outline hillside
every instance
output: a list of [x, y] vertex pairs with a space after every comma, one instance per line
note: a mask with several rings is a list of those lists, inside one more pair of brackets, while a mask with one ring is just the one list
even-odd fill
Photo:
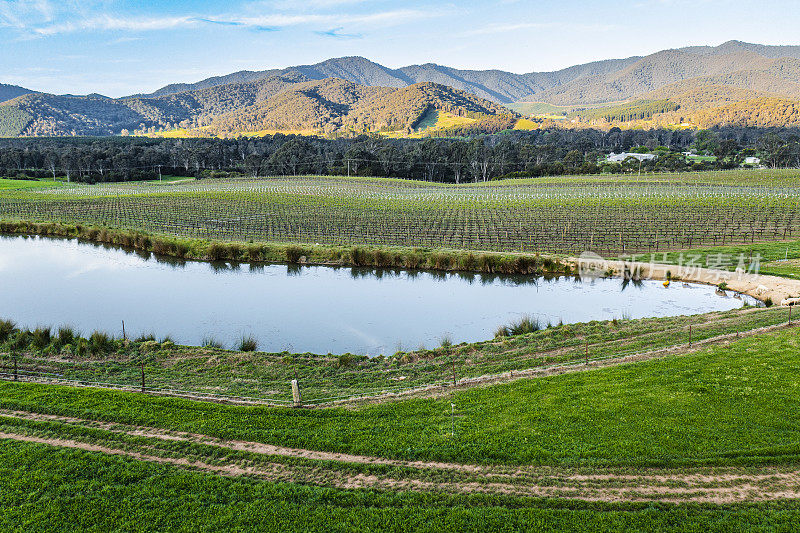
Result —
[[13, 99], [26, 94], [34, 92], [25, 88], [13, 85], [8, 85], [0, 83], [0, 103]]
[[142, 121], [143, 117], [119, 101], [101, 97], [73, 97], [39, 93], [30, 93], [0, 104], [0, 136], [59, 136], [82, 135], [109, 135], [118, 134], [121, 130], [136, 128]]
[[458, 116], [466, 116], [477, 118], [488, 115], [511, 114], [506, 108], [464, 92], [432, 83], [424, 83], [402, 88], [368, 87], [336, 78], [298, 84], [261, 103], [215, 118], [209, 127], [210, 132], [224, 134], [240, 131], [285, 130], [313, 130], [330, 133], [340, 130], [371, 131], [387, 130], [392, 131], [405, 130], [410, 132], [428, 111], [433, 109]]
[[[219, 135], [275, 131], [315, 132], [321, 133], [382, 131], [409, 135], [422, 122], [426, 128], [435, 110], [451, 118], [439, 123], [426, 134], [492, 132], [518, 126], [505, 104], [519, 113], [537, 116], [525, 126], [533, 128], [569, 113], [573, 120], [557, 122], [564, 127], [708, 127], [724, 125], [782, 127], [796, 124], [793, 111], [800, 99], [800, 46], [770, 46], [731, 41], [715, 47], [701, 46], [662, 51], [647, 56], [594, 62], [553, 72], [518, 74], [496, 70], [462, 70], [431, 63], [392, 69], [361, 57], [334, 58], [317, 64], [261, 71], [243, 71], [187, 84], [172, 84], [150, 94], [113, 99], [98, 95], [78, 96], [35, 93], [21, 87], [0, 84], [0, 136], [73, 135], [114, 135], [126, 130], [142, 134]], [[457, 129], [451, 119], [461, 117], [475, 122], [460, 121]]]
[[26, 94], [0, 104], [0, 136], [38, 136], [115, 135], [125, 131], [147, 133], [177, 130], [191, 131], [193, 135], [232, 135], [269, 130], [314, 132], [331, 134], [340, 131], [362, 132], [384, 130], [410, 132], [428, 111], [436, 110], [457, 116], [478, 119], [494, 116], [511, 116], [512, 112], [498, 104], [452, 88], [431, 83], [417, 84], [402, 88], [364, 86], [340, 79], [311, 80], [296, 71], [249, 82], [234, 83], [153, 98], [135, 97], [116, 100], [97, 96], [74, 97], [37, 93]]
[[292, 73], [300, 74], [311, 80], [319, 80], [335, 77], [366, 86], [402, 87], [424, 82], [430, 82], [449, 86], [500, 103], [510, 103], [554, 86], [569, 82], [583, 76], [595, 76], [608, 74], [626, 66], [640, 58], [601, 61], [572, 67], [555, 72], [518, 74], [496, 70], [477, 71], [456, 69], [431, 63], [391, 69], [362, 57], [333, 58], [315, 65], [304, 65], [261, 71], [242, 71], [222, 76], [213, 77], [194, 83], [171, 84], [148, 95], [135, 95], [134, 98], [151, 98], [236, 83], [245, 83], [276, 76], [282, 76]]
[[509, 103], [521, 101], [541, 101], [557, 105], [596, 104], [632, 99], [657, 89], [689, 79], [714, 77], [713, 83], [723, 82], [730, 77], [732, 85], [744, 87], [758, 78], [765, 79], [758, 90], [788, 83], [791, 91], [797, 80], [797, 64], [800, 59], [800, 46], [770, 46], [731, 41], [716, 47], [702, 46], [657, 52], [648, 56], [600, 61], [575, 66], [553, 72], [535, 72], [519, 74], [497, 70], [463, 70], [431, 63], [392, 69], [360, 57], [348, 57], [332, 59], [313, 65], [303, 65], [257, 72], [245, 71], [207, 79], [196, 83], [168, 85], [148, 96], [154, 97], [234, 83], [248, 82], [298, 72], [312, 81], [334, 77], [369, 86], [400, 87], [422, 82], [431, 82], [456, 88], [499, 103]]

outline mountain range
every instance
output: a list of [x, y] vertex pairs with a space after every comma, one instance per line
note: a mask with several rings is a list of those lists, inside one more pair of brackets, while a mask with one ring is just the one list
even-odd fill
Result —
[[327, 134], [376, 131], [410, 133], [420, 130], [420, 125], [441, 129], [450, 126], [479, 128], [483, 124], [535, 127], [546, 119], [524, 120], [514, 112], [533, 114], [544, 105], [551, 117], [557, 111], [564, 126], [607, 127], [612, 125], [709, 127], [717, 125], [800, 126], [795, 110], [800, 108], [800, 46], [771, 46], [731, 41], [715, 47], [699, 46], [662, 51], [647, 56], [594, 62], [557, 71], [518, 74], [496, 70], [464, 70], [433, 64], [415, 65], [393, 69], [360, 57], [335, 58], [316, 64], [260, 71], [242, 71], [190, 83], [172, 84], [150, 93], [114, 99], [98, 95], [79, 96], [47, 94], [0, 83], [0, 135], [114, 135], [126, 130], [146, 133], [180, 131], [203, 135], [226, 135], [278, 131], [297, 131]]

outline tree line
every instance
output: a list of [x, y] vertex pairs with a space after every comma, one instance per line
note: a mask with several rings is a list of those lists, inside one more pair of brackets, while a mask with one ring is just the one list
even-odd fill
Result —
[[[330, 139], [279, 134], [257, 138], [215, 139], [158, 139], [143, 137], [0, 139], [0, 175], [23, 178], [47, 178], [89, 183], [151, 179], [161, 175], [205, 178], [237, 176], [296, 175], [305, 174], [393, 177], [455, 183], [516, 177], [615, 172], [710, 170], [737, 167], [748, 155], [759, 156], [765, 165], [773, 168], [800, 167], [800, 129], [777, 129], [733, 128], [697, 131], [679, 130], [622, 130], [614, 128], [607, 132], [596, 130], [538, 130], [463, 138], [390, 139], [374, 135], [345, 139]], [[649, 151], [660, 156], [653, 161], [610, 164], [604, 161], [609, 152]], [[681, 153], [690, 150], [717, 157], [716, 161], [689, 162]]]

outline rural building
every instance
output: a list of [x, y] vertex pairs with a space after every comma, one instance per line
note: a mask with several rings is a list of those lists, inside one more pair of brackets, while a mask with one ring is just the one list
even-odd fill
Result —
[[746, 157], [744, 161], [744, 165], [760, 166], [761, 162], [760, 158], [756, 157]]
[[651, 154], [629, 153], [624, 153], [616, 154], [612, 152], [609, 156], [607, 160], [609, 162], [615, 162], [620, 163], [624, 162], [627, 158], [632, 157], [640, 161], [650, 161], [656, 159], [657, 156]]

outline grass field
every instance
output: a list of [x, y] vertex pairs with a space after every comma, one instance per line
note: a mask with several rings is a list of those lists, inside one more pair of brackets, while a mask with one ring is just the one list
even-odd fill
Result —
[[36, 189], [41, 188], [57, 187], [62, 185], [63, 183], [59, 181], [41, 180], [26, 180], [6, 179], [0, 178], [0, 191]]
[[43, 445], [0, 441], [0, 486], [3, 494], [0, 527], [5, 530], [59, 531], [76, 529], [106, 531], [322, 531], [508, 531], [556, 529], [572, 531], [602, 530], [633, 531], [730, 531], [735, 528], [755, 531], [790, 530], [800, 517], [795, 502], [736, 505], [605, 504], [556, 501], [506, 496], [498, 496], [397, 493], [368, 490], [345, 490], [262, 481], [257, 479], [228, 478], [78, 450], [57, 450]]
[[[53, 414], [202, 434], [224, 439], [240, 439], [288, 447], [407, 460], [450, 461], [458, 463], [604, 467], [657, 467], [790, 465], [800, 460], [800, 428], [796, 423], [800, 410], [796, 397], [800, 387], [797, 333], [792, 329], [734, 341], [683, 355], [569, 374], [516, 381], [508, 384], [448, 392], [440, 397], [411, 399], [353, 407], [310, 410], [222, 405], [130, 393], [30, 384], [0, 383], [0, 409]], [[451, 403], [455, 405], [451, 421]]]

